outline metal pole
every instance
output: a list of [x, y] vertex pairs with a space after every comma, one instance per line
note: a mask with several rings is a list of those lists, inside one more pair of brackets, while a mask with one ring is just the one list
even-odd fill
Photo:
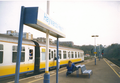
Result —
[[99, 47], [99, 62], [100, 60], [100, 53], [101, 55], [100, 50], [100, 44]]
[[58, 57], [59, 52], [58, 48], [59, 50], [59, 39], [57, 35], [57, 64], [56, 77], [56, 83], [58, 83], [58, 63], [59, 55]]
[[[96, 51], [96, 36], [95, 38], [95, 53]], [[95, 54], [95, 59], [96, 57], [96, 52]]]
[[[49, 73], [49, 31], [47, 29], [46, 34], [46, 66], [45, 71], [47, 72], [48, 71]], [[47, 2], [47, 13], [49, 16], [49, 0]]]
[[95, 55], [95, 66], [96, 64], [96, 35], [94, 39], [95, 41], [94, 40], [95, 44], [95, 51], [94, 49]]
[[20, 23], [19, 32], [18, 45], [17, 54], [16, 67], [15, 79], [15, 83], [19, 83], [19, 71], [20, 67], [21, 53], [22, 41], [23, 31], [23, 27], [24, 13], [24, 6], [21, 7], [21, 12]]
[[[45, 70], [44, 79], [44, 83], [50, 83], [50, 79], [49, 68], [49, 30], [46, 30], [46, 61]], [[49, 1], [47, 1], [47, 14], [49, 14]]]
[[45, 55], [46, 59], [45, 70], [44, 79], [44, 83], [50, 83], [50, 79], [49, 68], [49, 31], [47, 29], [46, 34], [46, 57]]
[[47, 29], [46, 36], [46, 62], [45, 73], [48, 73], [49, 71], [49, 31]]

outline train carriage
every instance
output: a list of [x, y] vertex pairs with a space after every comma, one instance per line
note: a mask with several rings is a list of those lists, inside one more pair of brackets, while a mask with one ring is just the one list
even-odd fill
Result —
[[[0, 78], [3, 77], [11, 75], [14, 75], [15, 73], [16, 64], [17, 50], [18, 38], [16, 37], [11, 36], [2, 34], [0, 34]], [[30, 72], [28, 71], [31, 70], [33, 71], [35, 69], [33, 68], [34, 66], [34, 56], [35, 56], [33, 52], [33, 58], [31, 61], [29, 58], [29, 50], [32, 49], [34, 53], [35, 47], [35, 46], [34, 42], [30, 41], [26, 39], [23, 39], [22, 43], [21, 56], [20, 69], [20, 73]], [[29, 67], [32, 65], [33, 67]]]
[[[21, 55], [20, 70], [20, 74], [25, 73], [32, 72], [37, 73], [41, 70], [45, 69], [45, 57], [46, 43], [37, 42], [32, 40], [23, 39], [22, 44]], [[16, 37], [11, 36], [3, 34], [0, 34], [0, 78], [10, 76], [15, 75], [16, 62], [17, 52], [18, 38]], [[67, 64], [69, 60], [70, 60], [75, 63], [78, 62], [84, 61], [84, 52], [81, 50], [73, 48], [63, 46], [59, 46], [59, 52], [60, 62], [60, 66], [65, 65]], [[56, 67], [56, 60], [54, 60], [54, 59], [56, 55], [56, 45], [54, 45], [50, 44], [49, 49], [49, 68]], [[33, 52], [32, 56], [30, 56], [30, 53], [32, 50]]]

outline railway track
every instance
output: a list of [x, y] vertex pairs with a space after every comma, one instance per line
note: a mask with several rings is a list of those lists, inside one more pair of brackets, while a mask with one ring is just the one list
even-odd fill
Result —
[[108, 58], [106, 58], [115, 64], [120, 67], [120, 61], [118, 59]]

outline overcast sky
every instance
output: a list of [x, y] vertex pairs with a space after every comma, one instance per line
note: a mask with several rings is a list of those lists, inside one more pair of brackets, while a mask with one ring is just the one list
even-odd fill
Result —
[[[86, 0], [88, 1], [76, 0], [50, 0], [50, 17], [52, 18], [64, 28], [65, 32], [66, 38], [62, 38], [59, 40], [64, 41], [73, 41], [75, 45], [94, 45], [94, 38], [90, 37], [93, 35], [99, 35], [98, 39], [97, 37], [96, 40], [96, 44], [109, 45], [110, 45], [113, 43], [119, 43], [120, 45], [120, 1], [101, 1], [103, 0], [96, 1]], [[16, 30], [18, 33], [19, 29], [20, 15], [21, 6], [30, 7], [38, 7], [42, 9], [45, 13], [47, 10], [47, 0], [33, 0], [27, 1], [29, 0], [20, 1], [22, 0], [17, 1], [13, 0], [14, 1], [9, 0], [11, 1], [0, 1], [0, 33], [6, 33], [7, 30]], [[45, 33], [43, 33], [41, 32], [24, 25], [24, 32], [28, 32], [32, 33], [34, 38], [39, 37], [46, 37]], [[57, 39], [53, 37], [49, 37], [52, 38], [53, 40], [55, 39]]]

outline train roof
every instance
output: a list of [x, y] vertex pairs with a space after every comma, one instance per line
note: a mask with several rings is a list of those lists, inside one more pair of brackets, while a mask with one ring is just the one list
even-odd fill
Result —
[[[7, 42], [18, 43], [18, 37], [12, 36], [5, 34], [0, 34], [0, 41]], [[24, 39], [23, 37], [22, 42], [22, 44], [27, 44], [34, 45], [34, 42], [30, 41], [32, 40]]]
[[[70, 50], [82, 51], [83, 53], [83, 50], [71, 47], [65, 46], [63, 46], [59, 45], [59, 49]], [[46, 45], [46, 43], [36, 41], [40, 44], [38, 45], [41, 46], [45, 47]], [[56, 45], [57, 44], [49, 44], [49, 47], [53, 48], [57, 48]]]
[[[0, 34], [0, 41], [12, 43], [18, 43], [18, 37], [12, 36], [5, 34]], [[75, 48], [64, 46], [59, 45], [59, 49], [71, 50], [82, 51], [84, 51], [76, 48]], [[24, 39], [23, 37], [22, 41], [22, 45], [23, 44], [35, 45], [33, 41], [35, 40], [31, 41], [33, 40]], [[36, 41], [39, 45], [39, 46], [43, 47], [41, 46], [45, 47], [46, 45], [46, 43]], [[50, 44], [49, 47], [52, 48], [56, 48], [56, 44]]]

